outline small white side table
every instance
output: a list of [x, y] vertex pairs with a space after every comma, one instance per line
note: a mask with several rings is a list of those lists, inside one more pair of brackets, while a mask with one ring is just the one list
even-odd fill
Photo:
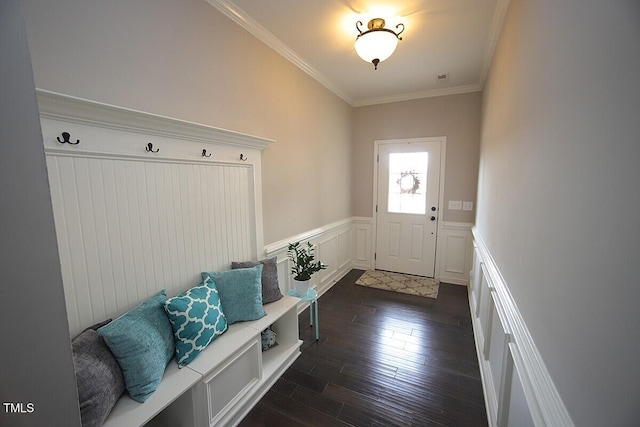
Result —
[[309, 302], [310, 310], [310, 325], [313, 327], [315, 324], [315, 329], [316, 341], [320, 340], [319, 339], [319, 327], [318, 308], [317, 291], [314, 289], [309, 289], [306, 295], [301, 296], [296, 293], [295, 288], [287, 292], [287, 296], [288, 295], [300, 298], [301, 301], [305, 302]]

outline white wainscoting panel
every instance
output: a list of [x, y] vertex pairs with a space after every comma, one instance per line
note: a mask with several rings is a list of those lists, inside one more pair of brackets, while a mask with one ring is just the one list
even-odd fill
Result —
[[[311, 285], [317, 288], [320, 294], [324, 292], [352, 268], [365, 270], [374, 268], [374, 252], [372, 234], [372, 217], [353, 217], [296, 235], [268, 245], [264, 249], [264, 256], [269, 257], [277, 256], [278, 260], [280, 285], [284, 293], [294, 287], [289, 274], [290, 267], [286, 258], [286, 250], [289, 243], [300, 241], [310, 241], [316, 245], [318, 254], [323, 262], [329, 265], [328, 269], [313, 276]], [[444, 268], [440, 269], [440, 276], [435, 276], [443, 282], [465, 285], [469, 284], [469, 275], [473, 261], [473, 242], [471, 232], [471, 224], [463, 223], [446, 223], [441, 230], [437, 252], [441, 254], [439, 259]]]
[[[469, 285], [469, 274], [471, 270], [473, 261], [473, 242], [471, 230], [473, 223], [443, 222], [439, 227], [436, 254], [436, 279], [448, 283], [463, 285]], [[353, 267], [365, 270], [375, 268], [373, 236], [373, 219], [369, 217], [353, 217]]]
[[353, 249], [352, 250], [353, 232], [352, 227], [345, 227], [338, 233], [337, 240], [337, 256], [336, 261], [337, 271], [344, 271], [347, 269], [351, 269], [353, 265], [352, 257]]
[[320, 283], [324, 283], [329, 278], [336, 274], [339, 268], [338, 253], [338, 244], [339, 236], [333, 235], [323, 236], [318, 241], [317, 249], [318, 259], [328, 266], [327, 268], [317, 273]]
[[511, 349], [515, 344], [510, 344], [509, 360], [510, 363], [509, 368], [512, 373], [511, 382], [504, 388], [509, 391], [509, 396], [505, 400], [505, 406], [504, 411], [507, 415], [506, 421], [503, 425], [518, 427], [531, 427], [535, 426], [527, 401], [522, 384], [522, 381], [519, 375], [518, 370], [513, 368], [513, 359]]
[[469, 223], [447, 222], [442, 222], [438, 232], [437, 255], [438, 259], [437, 264], [436, 277], [443, 282], [462, 285], [469, 285], [469, 273], [472, 267], [473, 253], [473, 240], [471, 230], [473, 224]]
[[368, 217], [354, 217], [353, 222], [353, 267], [357, 269], [367, 270], [373, 268], [372, 228], [372, 218]]
[[484, 393], [486, 402], [489, 425], [502, 427], [539, 426], [570, 426], [574, 425], [552, 381], [541, 357], [529, 333], [505, 282], [482, 239], [473, 229], [473, 244], [472, 269], [469, 275], [471, 279], [468, 290], [470, 307]]
[[[265, 246], [264, 251], [264, 257], [277, 257], [278, 275], [281, 291], [285, 293], [294, 288], [293, 278], [290, 273], [291, 265], [287, 255], [287, 250], [289, 243], [301, 242], [305, 243], [308, 241], [314, 244], [316, 259], [326, 264], [328, 268], [313, 275], [310, 285], [321, 295], [353, 268], [352, 256], [353, 226], [354, 222], [352, 218], [348, 218], [304, 233], [299, 234]], [[300, 311], [306, 306], [301, 305]]]

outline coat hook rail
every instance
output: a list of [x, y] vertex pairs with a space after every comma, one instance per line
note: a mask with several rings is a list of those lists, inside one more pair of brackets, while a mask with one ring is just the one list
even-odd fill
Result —
[[246, 157], [241, 153], [240, 156], [240, 160], [242, 161], [246, 161], [249, 159]]
[[153, 153], [155, 153], [159, 152], [159, 148], [153, 149], [153, 145], [152, 143], [148, 143], [146, 147], [145, 146], [145, 151]]
[[202, 157], [211, 157], [212, 154], [210, 152], [208, 155], [206, 149], [203, 149], [202, 152]]
[[71, 145], [76, 145], [80, 143], [79, 139], [75, 142], [71, 142], [70, 139], [70, 133], [68, 132], [62, 132], [62, 134], [61, 134], [63, 139], [61, 141], [60, 137], [57, 137], [58, 142], [63, 143], [67, 143]]

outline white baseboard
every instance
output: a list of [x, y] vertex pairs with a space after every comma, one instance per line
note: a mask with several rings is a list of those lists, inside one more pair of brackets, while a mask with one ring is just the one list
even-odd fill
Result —
[[[461, 223], [443, 223], [439, 253], [440, 281], [468, 286], [470, 307], [489, 424], [493, 426], [570, 426], [574, 425], [554, 385], [503, 278], [486, 246], [471, 224]], [[286, 256], [286, 250], [289, 242], [308, 240], [317, 245], [317, 257], [331, 267], [313, 276], [311, 285], [322, 295], [353, 268], [364, 269], [372, 268], [371, 218], [353, 217], [297, 235], [265, 247], [265, 255], [269, 257], [278, 256], [279, 278], [283, 293], [292, 288], [293, 284], [289, 274], [289, 262]], [[299, 312], [307, 306], [300, 305]]]
[[[371, 217], [351, 217], [295, 235], [264, 246], [264, 257], [278, 257], [279, 280], [283, 294], [293, 288], [293, 283], [289, 273], [290, 268], [287, 253], [288, 244], [292, 242], [309, 241], [316, 245], [318, 259], [330, 266], [312, 277], [311, 286], [315, 288], [320, 295], [328, 290], [352, 268], [366, 270], [374, 268], [373, 221]], [[442, 282], [468, 286], [473, 254], [471, 223], [443, 222], [440, 226], [437, 249], [436, 270], [436, 278]]]
[[[460, 285], [468, 285], [473, 255], [472, 235], [471, 230], [473, 224], [456, 222], [442, 222], [439, 227], [436, 254], [436, 266], [435, 277], [442, 282]], [[375, 246], [373, 240], [373, 219], [369, 217], [352, 217], [353, 239], [353, 251], [352, 264], [353, 268], [366, 270], [375, 268], [374, 256]]]

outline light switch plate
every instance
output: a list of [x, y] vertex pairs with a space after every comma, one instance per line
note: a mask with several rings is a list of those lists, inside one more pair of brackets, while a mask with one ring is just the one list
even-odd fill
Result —
[[466, 211], [470, 211], [473, 210], [473, 202], [471, 201], [464, 201], [462, 205], [462, 210]]
[[450, 200], [448, 203], [448, 209], [451, 210], [461, 210], [462, 208], [462, 201], [456, 200]]

